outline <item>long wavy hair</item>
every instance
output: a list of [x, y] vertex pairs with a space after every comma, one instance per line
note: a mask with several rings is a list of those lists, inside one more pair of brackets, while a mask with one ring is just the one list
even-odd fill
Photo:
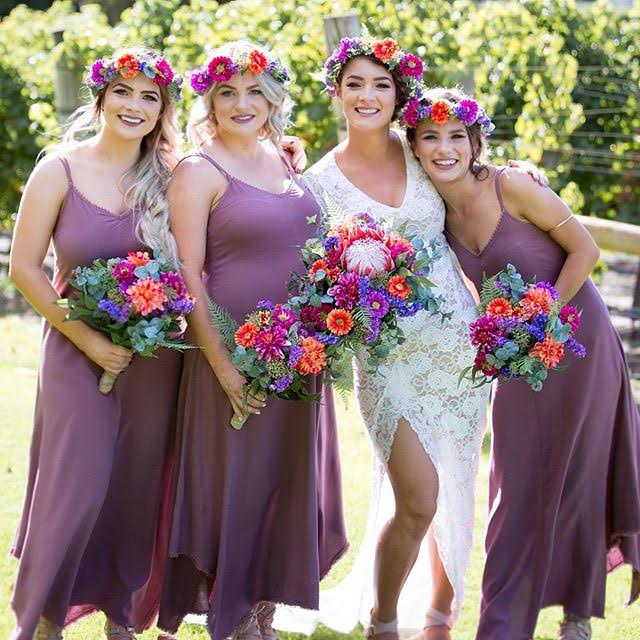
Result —
[[[289, 126], [293, 103], [286, 89], [268, 73], [262, 73], [255, 76], [258, 85], [269, 104], [268, 115], [264, 128], [264, 138], [278, 146], [286, 130]], [[200, 146], [218, 135], [213, 102], [219, 83], [213, 83], [204, 95], [197, 98], [191, 110], [187, 125], [187, 136], [190, 143], [195, 147]], [[226, 56], [234, 58], [247, 54], [256, 48], [265, 50], [250, 42], [245, 40], [230, 42], [212, 51], [209, 57], [218, 56]]]
[[[124, 195], [126, 205], [140, 212], [136, 228], [136, 234], [140, 242], [172, 262], [177, 264], [177, 248], [169, 227], [169, 206], [167, 198], [167, 190], [173, 168], [180, 155], [182, 137], [177, 124], [174, 102], [165, 86], [158, 86], [161, 96], [162, 106], [159, 118], [153, 130], [142, 138], [139, 159], [120, 179], [129, 185]], [[104, 98], [107, 88], [73, 113], [70, 118], [61, 143], [47, 148], [47, 152], [53, 151], [60, 153], [76, 147], [79, 142], [100, 131], [104, 124], [102, 118]], [[144, 53], [149, 51], [140, 48], [129, 47], [115, 53], [116, 58], [125, 53]]]

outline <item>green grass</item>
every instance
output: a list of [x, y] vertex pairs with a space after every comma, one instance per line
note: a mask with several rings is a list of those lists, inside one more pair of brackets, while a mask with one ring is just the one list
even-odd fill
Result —
[[[39, 322], [32, 318], [9, 316], [0, 319], [0, 440], [3, 445], [0, 451], [0, 481], [2, 488], [0, 499], [0, 548], [4, 551], [0, 556], [0, 637], [8, 637], [14, 621], [9, 604], [17, 562], [8, 556], [20, 511], [23, 494], [35, 391]], [[325, 581], [325, 585], [333, 584], [347, 572], [362, 536], [368, 504], [370, 453], [368, 438], [363, 429], [354, 402], [347, 408], [338, 400], [345, 506], [352, 549]], [[471, 640], [474, 636], [483, 558], [482, 541], [486, 511], [488, 460], [485, 447], [477, 494], [477, 510], [474, 551], [468, 577], [467, 597], [461, 618], [453, 634], [454, 640]], [[625, 610], [620, 604], [626, 599], [630, 573], [627, 567], [609, 577], [607, 619], [594, 621], [594, 638], [601, 640], [640, 640], [639, 616], [640, 605]], [[99, 640], [104, 617], [97, 615], [83, 620], [65, 632], [65, 640]], [[560, 615], [558, 607], [543, 611], [535, 638], [539, 640], [554, 640]], [[201, 627], [184, 625], [178, 634], [181, 639], [206, 640], [207, 636]], [[347, 637], [327, 629], [318, 629], [313, 640], [361, 638], [357, 630]], [[140, 637], [148, 640], [156, 638], [156, 630], [151, 630]], [[288, 640], [298, 640], [305, 637], [294, 634], [282, 634]]]

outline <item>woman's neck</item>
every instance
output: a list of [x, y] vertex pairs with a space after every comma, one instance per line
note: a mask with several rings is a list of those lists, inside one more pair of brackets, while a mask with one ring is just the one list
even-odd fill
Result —
[[370, 162], [374, 159], [379, 161], [390, 154], [394, 144], [394, 138], [389, 126], [380, 129], [363, 131], [350, 127], [348, 130], [348, 136], [342, 147], [341, 152], [343, 156], [355, 161]]
[[448, 211], [459, 215], [463, 215], [472, 208], [477, 200], [479, 191], [484, 187], [469, 170], [461, 179], [451, 182], [444, 182], [432, 181], [435, 187], [444, 201]]
[[263, 154], [265, 150], [260, 139], [256, 136], [241, 136], [230, 135], [221, 131], [217, 137], [221, 144], [234, 156], [242, 158], [248, 161], [254, 160], [258, 158]]
[[97, 155], [108, 163], [120, 169], [124, 173], [130, 168], [139, 160], [141, 151], [141, 139], [129, 140], [113, 134], [108, 129], [103, 128], [96, 136], [92, 145]]

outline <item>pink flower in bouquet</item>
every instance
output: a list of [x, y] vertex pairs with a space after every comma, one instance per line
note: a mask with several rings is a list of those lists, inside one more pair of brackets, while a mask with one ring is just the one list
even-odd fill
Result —
[[140, 251], [136, 252], [130, 252], [127, 257], [127, 259], [129, 262], [137, 267], [146, 265], [151, 259], [148, 252], [143, 252]]
[[258, 353], [258, 358], [269, 362], [274, 359], [284, 359], [284, 354], [283, 349], [288, 343], [286, 330], [279, 326], [266, 328], [261, 330], [257, 335], [254, 342], [254, 347]]
[[152, 278], [145, 278], [133, 284], [127, 289], [126, 293], [134, 307], [136, 312], [145, 316], [157, 310], [162, 311], [167, 300], [167, 298], [164, 292], [162, 283], [154, 281]]
[[520, 306], [517, 312], [520, 317], [526, 320], [540, 313], [549, 313], [553, 300], [552, 294], [548, 289], [541, 287], [533, 287], [526, 292], [520, 302]]
[[358, 274], [353, 272], [345, 272], [340, 275], [336, 284], [328, 290], [329, 295], [333, 296], [336, 304], [339, 308], [350, 310], [357, 304], [360, 296], [359, 289], [360, 278]]
[[580, 325], [580, 316], [576, 307], [569, 305], [565, 305], [561, 310], [559, 314], [559, 318], [561, 322], [565, 324], [568, 323], [570, 324], [572, 332], [576, 332]]
[[174, 271], [169, 271], [160, 275], [160, 280], [163, 284], [172, 289], [176, 292], [179, 296], [184, 297], [188, 295], [188, 292], [185, 284], [180, 274]]
[[534, 358], [537, 358], [544, 363], [547, 369], [549, 369], [559, 364], [564, 356], [564, 344], [553, 340], [550, 333], [547, 334], [544, 340], [536, 343], [534, 347], [529, 351], [529, 355]]
[[295, 369], [304, 375], [320, 373], [326, 366], [326, 354], [325, 347], [318, 339], [309, 337], [302, 340], [300, 345], [302, 349], [302, 354], [295, 366]]
[[275, 323], [285, 329], [289, 329], [295, 323], [297, 319], [293, 311], [290, 309], [281, 305], [276, 305], [276, 306], [273, 312], [273, 318]]
[[386, 239], [386, 244], [389, 249], [394, 260], [401, 254], [405, 254], [410, 257], [416, 254], [416, 250], [408, 240], [396, 232], [391, 232]]
[[374, 279], [379, 274], [388, 272], [394, 267], [392, 253], [383, 241], [366, 238], [354, 242], [345, 249], [342, 255], [343, 267], [348, 271], [356, 273], [361, 276], [367, 276]]
[[128, 260], [122, 260], [114, 266], [111, 273], [120, 283], [127, 283], [127, 288], [135, 279], [135, 273], [136, 266]]
[[513, 309], [509, 301], [505, 298], [496, 298], [488, 303], [485, 311], [486, 315], [493, 317], [498, 317], [507, 318], [513, 316]]
[[482, 316], [477, 320], [470, 324], [470, 337], [472, 345], [477, 348], [483, 349], [483, 351], [487, 351], [497, 345], [498, 339], [496, 323], [493, 318], [486, 316]]

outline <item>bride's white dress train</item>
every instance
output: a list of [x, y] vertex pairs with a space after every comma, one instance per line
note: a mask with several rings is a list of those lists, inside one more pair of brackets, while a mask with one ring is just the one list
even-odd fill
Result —
[[[488, 388], [474, 389], [466, 381], [458, 385], [459, 372], [473, 361], [475, 354], [468, 337], [468, 324], [475, 316], [475, 304], [453, 263], [444, 234], [445, 204], [410, 151], [404, 135], [398, 133], [402, 141], [407, 171], [407, 187], [403, 203], [398, 209], [373, 200], [355, 186], [342, 174], [331, 151], [305, 173], [305, 180], [320, 203], [327, 193], [348, 214], [364, 211], [397, 227], [405, 222], [407, 234], [417, 235], [427, 241], [434, 239], [444, 249], [430, 277], [444, 300], [444, 310], [454, 314], [448, 321], [422, 313], [401, 321], [407, 340], [391, 353], [379, 370], [379, 375], [370, 375], [356, 363], [356, 391], [359, 407], [375, 448], [371, 505], [364, 540], [350, 574], [336, 587], [321, 593], [320, 611], [306, 611], [281, 606], [276, 615], [277, 628], [310, 634], [321, 623], [338, 631], [349, 632], [358, 622], [367, 623], [373, 602], [373, 571], [376, 542], [381, 529], [393, 513], [393, 497], [385, 472], [399, 418], [406, 418], [437, 470], [440, 487], [435, 518], [432, 525], [440, 556], [455, 594], [453, 617], [458, 618], [464, 595], [464, 580], [471, 553], [474, 518], [474, 493], [488, 398]], [[431, 577], [426, 539], [418, 559], [402, 591], [398, 613], [400, 628], [422, 629], [424, 614], [430, 603]]]

